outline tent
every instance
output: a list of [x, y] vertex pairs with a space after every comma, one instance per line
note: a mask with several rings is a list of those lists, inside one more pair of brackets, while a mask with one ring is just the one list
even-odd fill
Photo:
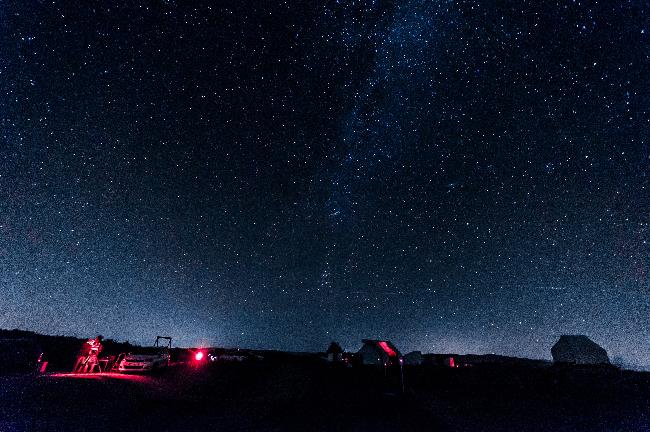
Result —
[[555, 363], [590, 364], [610, 364], [606, 350], [601, 347], [586, 336], [582, 335], [562, 335], [557, 343], [551, 349], [552, 356]]
[[388, 366], [398, 364], [401, 358], [401, 355], [397, 348], [389, 341], [375, 340], [364, 339], [362, 348], [357, 352], [362, 364], [367, 365]]
[[328, 361], [335, 362], [339, 362], [343, 360], [342, 355], [344, 351], [340, 345], [336, 342], [332, 341], [334, 342], [331, 342], [326, 352], [327, 357]]

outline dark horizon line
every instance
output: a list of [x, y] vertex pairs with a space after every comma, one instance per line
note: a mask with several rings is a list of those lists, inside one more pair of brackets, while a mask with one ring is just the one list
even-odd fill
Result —
[[[248, 351], [255, 351], [278, 352], [292, 354], [319, 354], [326, 351], [296, 351], [273, 348], [250, 348], [229, 346], [208, 346], [204, 347], [190, 346], [186, 347], [182, 346], [174, 346], [171, 348], [188, 349], [232, 349]], [[462, 356], [497, 356], [506, 358], [545, 362], [552, 363], [552, 360], [499, 354], [494, 352], [488, 353], [467, 353], [463, 354], [447, 352], [434, 353], [434, 352], [424, 353], [420, 351], [424, 355], [439, 355]], [[83, 337], [73, 335], [57, 334], [49, 334], [41, 333], [36, 331], [17, 328], [12, 329], [0, 328], [0, 332], [5, 331], [9, 332], [13, 331], [31, 333], [39, 336], [84, 339]], [[120, 343], [129, 344], [136, 347], [148, 348], [148, 346], [137, 343], [133, 343], [127, 340], [122, 341], [100, 334], [96, 334], [102, 336], [104, 340], [111, 340]], [[355, 352], [345, 350], [343, 352]], [[416, 352], [419, 350], [414, 350], [410, 352]], [[409, 354], [404, 352], [402, 355]]]

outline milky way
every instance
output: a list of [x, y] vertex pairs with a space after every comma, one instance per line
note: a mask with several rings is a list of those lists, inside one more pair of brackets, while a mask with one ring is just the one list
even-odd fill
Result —
[[586, 334], [627, 363], [650, 365], [649, 185], [650, 27], [646, 2], [530, 2], [342, 1], [323, 2], [207, 2], [141, 1], [125, 7], [122, 2], [10, 1], [0, 6], [0, 192], [0, 293], [3, 298], [0, 327], [79, 335], [96, 334], [148, 344], [156, 334], [171, 334], [180, 343], [323, 351], [331, 339], [354, 351], [363, 337], [391, 338], [403, 351], [496, 353], [549, 359], [551, 346], [561, 334]]

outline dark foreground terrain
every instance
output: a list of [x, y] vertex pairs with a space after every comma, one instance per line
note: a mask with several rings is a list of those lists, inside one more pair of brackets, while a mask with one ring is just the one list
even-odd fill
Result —
[[96, 375], [88, 378], [53, 374], [41, 376], [31, 375], [0, 376], [0, 431], [240, 431], [251, 430], [274, 431], [384, 431], [407, 430], [453, 431], [650, 431], [650, 374], [615, 370], [544, 368], [515, 368], [499, 365], [452, 369], [436, 367], [415, 367], [405, 371], [406, 391], [401, 393], [398, 386], [386, 382], [382, 372], [372, 369], [337, 367], [310, 359], [297, 361], [260, 361], [248, 363], [208, 364], [201, 368], [179, 366], [155, 376]]

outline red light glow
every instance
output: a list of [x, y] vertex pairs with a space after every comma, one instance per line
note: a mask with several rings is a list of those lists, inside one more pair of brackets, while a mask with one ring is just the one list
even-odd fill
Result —
[[201, 351], [200, 351], [195, 354], [195, 360], [197, 361], [201, 361], [204, 357], [204, 353]]
[[151, 378], [146, 376], [139, 375], [101, 372], [103, 373], [57, 373], [45, 374], [40, 377], [44, 378], [71, 379], [78, 379], [97, 380], [102, 381], [115, 379], [120, 380], [147, 383], [151, 382]]
[[396, 357], [397, 355], [397, 353], [384, 341], [379, 341], [378, 343], [379, 345], [386, 354], [390, 357]]

